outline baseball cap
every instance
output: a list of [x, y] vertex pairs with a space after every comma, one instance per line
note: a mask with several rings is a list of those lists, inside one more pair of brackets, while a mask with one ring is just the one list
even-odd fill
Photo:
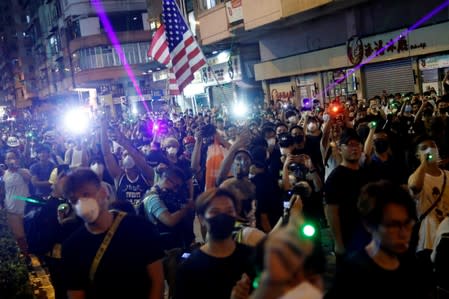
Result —
[[279, 144], [281, 148], [285, 148], [290, 146], [293, 145], [294, 141], [292, 136], [288, 133], [283, 133], [278, 136], [279, 142]]
[[14, 136], [9, 136], [11, 137], [8, 137], [7, 141], [7, 145], [10, 147], [16, 147], [20, 146], [20, 143], [18, 138]]
[[360, 137], [354, 129], [348, 129], [344, 130], [340, 138], [339, 143], [340, 145], [345, 144], [347, 144], [349, 141], [354, 140], [360, 143], [362, 143], [362, 141]]

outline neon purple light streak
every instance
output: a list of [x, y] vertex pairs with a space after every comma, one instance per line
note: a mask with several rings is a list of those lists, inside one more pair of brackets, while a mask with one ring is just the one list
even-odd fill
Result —
[[126, 56], [120, 43], [110, 22], [108, 18], [104, 8], [100, 0], [91, 0], [91, 4], [92, 4], [102, 23], [106, 33], [110, 41], [117, 53], [122, 63], [124, 68], [134, 87], [138, 95], [143, 103], [146, 110], [149, 111], [149, 108], [148, 108], [136, 79], [135, 75], [127, 61]]
[[414, 30], [433, 17], [438, 13], [449, 5], [449, 0], [446, 0], [433, 10], [422, 18], [409, 28], [405, 30], [398, 36], [389, 42], [383, 47], [369, 56], [365, 59], [358, 65], [349, 71], [345, 76], [333, 83], [328, 85], [328, 86], [323, 92], [323, 98], [328, 91], [345, 80], [353, 74], [363, 66], [368, 63], [376, 57], [385, 52], [389, 48], [401, 39], [401, 38], [406, 37]]

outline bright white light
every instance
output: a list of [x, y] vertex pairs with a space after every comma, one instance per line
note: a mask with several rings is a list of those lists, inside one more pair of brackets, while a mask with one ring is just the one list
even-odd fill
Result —
[[65, 114], [64, 121], [65, 128], [71, 132], [76, 134], [80, 134], [84, 133], [87, 129], [89, 125], [89, 114], [88, 110], [81, 108], [76, 108], [74, 109], [69, 111]]
[[229, 60], [230, 56], [230, 52], [226, 50], [221, 52], [217, 55], [218, 64], [219, 63], [227, 62]]
[[246, 116], [247, 112], [248, 112], [248, 108], [246, 104], [242, 102], [238, 102], [234, 105], [233, 109], [233, 112], [235, 116], [240, 117], [242, 117]]
[[218, 53], [218, 52], [219, 51], [215, 50], [211, 53], [214, 55]]
[[132, 109], [132, 114], [137, 115], [138, 114], [138, 110], [137, 107], [134, 106]]

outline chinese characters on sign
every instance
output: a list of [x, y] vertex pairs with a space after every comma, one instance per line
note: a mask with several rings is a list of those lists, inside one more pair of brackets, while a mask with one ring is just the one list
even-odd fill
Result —
[[[386, 41], [379, 39], [374, 41], [364, 42], [360, 39], [352, 37], [348, 42], [347, 47], [348, 58], [353, 65], [359, 64], [363, 59], [363, 58], [367, 58], [373, 55], [382, 56], [390, 54], [407, 52], [411, 50], [420, 49], [425, 49], [428, 45], [424, 42], [418, 44], [414, 44], [410, 45], [406, 37], [402, 37], [395, 43], [391, 45], [393, 40]], [[382, 50], [387, 44], [391, 44], [387, 49], [386, 50]]]

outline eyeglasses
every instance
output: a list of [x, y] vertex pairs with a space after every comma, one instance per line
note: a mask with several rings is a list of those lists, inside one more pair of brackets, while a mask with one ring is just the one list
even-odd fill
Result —
[[415, 222], [413, 219], [409, 219], [403, 222], [397, 221], [388, 222], [386, 223], [382, 223], [381, 226], [385, 227], [387, 230], [394, 231], [398, 231], [402, 229], [409, 230], [411, 230], [412, 229]]
[[349, 142], [351, 143], [343, 144], [342, 145], [342, 146], [354, 148], [361, 147], [361, 143], [357, 142]]

